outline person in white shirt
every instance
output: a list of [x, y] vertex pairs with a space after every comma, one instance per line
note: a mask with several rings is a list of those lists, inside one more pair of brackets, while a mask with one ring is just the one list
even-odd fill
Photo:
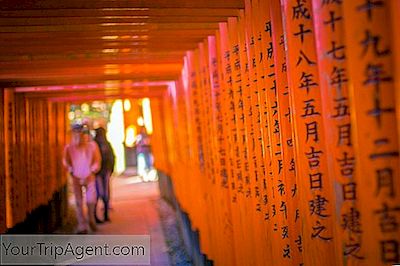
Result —
[[71, 143], [66, 145], [63, 156], [63, 163], [65, 167], [71, 175], [76, 204], [78, 224], [78, 234], [84, 234], [88, 233], [87, 222], [83, 212], [83, 203], [82, 188], [85, 187], [86, 191], [86, 201], [88, 209], [88, 218], [89, 226], [92, 231], [96, 231], [97, 229], [95, 221], [94, 212], [95, 205], [97, 198], [96, 191], [95, 174], [99, 171], [101, 164], [101, 157], [99, 149], [96, 143], [91, 140], [89, 129], [85, 126], [78, 124], [72, 125], [72, 136]]

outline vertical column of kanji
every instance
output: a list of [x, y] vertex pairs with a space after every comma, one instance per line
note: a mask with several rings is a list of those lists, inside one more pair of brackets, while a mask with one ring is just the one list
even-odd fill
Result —
[[[188, 52], [190, 77], [189, 93], [190, 103], [189, 109], [190, 115], [191, 138], [192, 156], [190, 161], [191, 165], [191, 169], [193, 169], [193, 174], [191, 177], [191, 181], [194, 187], [199, 187], [200, 169], [200, 145], [198, 142], [199, 134], [198, 130], [201, 130], [198, 119], [200, 112], [198, 101], [197, 99], [198, 95], [198, 86], [196, 66], [196, 56], [195, 51]], [[201, 207], [200, 190], [192, 191], [189, 200], [192, 206], [198, 206], [191, 214], [194, 228], [199, 228], [200, 210], [198, 210], [204, 206]]]
[[[246, 203], [246, 216], [249, 218], [247, 222], [251, 230], [253, 246], [252, 247], [252, 255], [256, 264], [261, 264], [265, 261], [264, 246], [265, 242], [263, 237], [264, 231], [262, 228], [262, 222], [260, 218], [260, 212], [255, 211], [258, 202], [261, 206], [261, 198], [260, 191], [255, 189], [259, 180], [258, 167], [260, 159], [256, 157], [256, 146], [254, 130], [254, 125], [255, 115], [253, 115], [253, 109], [252, 94], [250, 76], [251, 78], [249, 63], [251, 63], [252, 57], [250, 57], [249, 46], [249, 35], [252, 31], [251, 26], [251, 5], [249, 0], [245, 8], [245, 12], [241, 11], [239, 18], [239, 24], [238, 37], [240, 53], [241, 77], [241, 85], [243, 108], [243, 116], [245, 132], [245, 139], [243, 139], [243, 143], [247, 152], [244, 155], [244, 169], [246, 173], [244, 176], [244, 183]], [[254, 58], [254, 48], [252, 54]]]
[[205, 181], [207, 180], [206, 173], [206, 162], [205, 158], [207, 150], [206, 143], [206, 136], [205, 113], [204, 94], [203, 77], [201, 68], [204, 60], [199, 48], [195, 50], [195, 69], [196, 73], [197, 91], [194, 98], [195, 100], [195, 108], [199, 109], [195, 113], [196, 138], [198, 149], [198, 169], [197, 186], [199, 210], [199, 217], [198, 221], [200, 234], [200, 246], [201, 250], [209, 251], [209, 237], [207, 229], [207, 217], [208, 209], [206, 198], [206, 191], [207, 189]]
[[356, 166], [356, 180], [361, 188], [357, 191], [362, 221], [362, 245], [365, 251], [366, 264], [371, 265], [391, 264], [400, 262], [400, 233], [399, 229], [400, 213], [400, 174], [399, 151], [397, 129], [395, 93], [393, 49], [398, 49], [398, 47], [392, 47], [391, 39], [390, 8], [389, 1], [356, 0], [343, 2], [346, 39], [345, 45], [347, 50], [349, 75], [352, 83], [349, 87], [350, 99], [350, 106], [352, 110], [352, 119], [355, 130], [354, 135], [354, 142], [357, 165]]
[[310, 0], [283, 1], [283, 14], [285, 21], [284, 25], [287, 38], [287, 56], [289, 91], [291, 97], [295, 131], [296, 157], [298, 174], [301, 178], [299, 184], [302, 210], [304, 214], [303, 219], [304, 237], [303, 241], [305, 254], [313, 254], [304, 257], [304, 263], [312, 265], [335, 265], [334, 223], [335, 219], [333, 189], [333, 183], [330, 179], [327, 167], [326, 152], [321, 94], [319, 87], [318, 67], [316, 61], [315, 43], [313, 23], [313, 16]]
[[254, 226], [256, 217], [253, 200], [254, 194], [253, 190], [254, 170], [254, 164], [251, 163], [251, 159], [255, 154], [250, 152], [252, 151], [251, 130], [252, 117], [248, 115], [251, 104], [251, 94], [249, 86], [249, 81], [250, 75], [249, 71], [246, 41], [246, 23], [245, 12], [241, 9], [238, 19], [237, 41], [239, 53], [238, 56], [235, 60], [235, 65], [239, 63], [240, 68], [236, 81], [238, 84], [238, 89], [240, 100], [240, 123], [242, 123], [243, 129], [241, 136], [241, 146], [243, 146], [243, 165], [243, 182], [245, 217], [247, 217], [245, 222], [246, 226], [246, 233], [248, 234], [250, 243], [256, 243], [256, 246], [249, 244], [249, 253], [251, 257], [248, 261], [249, 264], [258, 263], [256, 262], [263, 263], [262, 252], [263, 252], [258, 244], [259, 234]]
[[[236, 104], [235, 106], [237, 129], [237, 138], [238, 146], [235, 151], [236, 157], [236, 167], [240, 169], [241, 173], [237, 176], [238, 184], [238, 188], [240, 216], [242, 220], [244, 239], [244, 244], [246, 260], [248, 264], [253, 265], [255, 264], [256, 256], [254, 256], [254, 250], [251, 243], [254, 243], [254, 232], [251, 217], [251, 202], [249, 199], [251, 193], [249, 179], [250, 179], [248, 157], [248, 149], [246, 123], [246, 118], [244, 114], [245, 107], [244, 92], [242, 85], [242, 80], [245, 73], [244, 69], [247, 59], [242, 50], [245, 49], [242, 41], [242, 47], [240, 44], [240, 37], [244, 35], [244, 12], [241, 10], [238, 18], [228, 18], [228, 25], [231, 53], [231, 62], [233, 74], [233, 92]], [[242, 58], [246, 62], [241, 62]]]
[[0, 87], [0, 118], [3, 122], [0, 126], [0, 146], [3, 147], [0, 152], [0, 234], [4, 233], [6, 230], [6, 190], [5, 181], [6, 177], [5, 148], [6, 147], [5, 132], [6, 127], [5, 108], [4, 89]]
[[[257, 75], [256, 78], [258, 101], [260, 112], [260, 117], [261, 137], [263, 146], [262, 155], [264, 164], [262, 185], [263, 195], [263, 201], [264, 221], [265, 230], [270, 233], [268, 237], [270, 242], [274, 243], [275, 240], [273, 236], [276, 213], [276, 200], [273, 194], [271, 178], [272, 180], [272, 160], [271, 155], [272, 153], [270, 143], [270, 127], [268, 123], [268, 104], [265, 84], [265, 80], [267, 77], [264, 67], [264, 61], [267, 60], [267, 51], [264, 51], [264, 45], [265, 37], [263, 31], [268, 30], [263, 20], [263, 13], [260, 8], [260, 1], [256, 0], [252, 2], [252, 9], [254, 13], [253, 26], [253, 34], [255, 36], [255, 54], [259, 56], [259, 59], [256, 65], [256, 71]], [[270, 246], [272, 258], [274, 261], [277, 253], [273, 243]]]
[[220, 264], [223, 257], [223, 250], [224, 242], [221, 237], [223, 237], [221, 223], [220, 195], [219, 186], [217, 186], [218, 175], [220, 170], [219, 156], [217, 152], [217, 124], [218, 122], [216, 117], [217, 113], [215, 101], [215, 97], [216, 85], [218, 88], [219, 81], [213, 77], [213, 72], [218, 76], [217, 68], [215, 40], [215, 36], [207, 36], [208, 52], [207, 59], [208, 69], [207, 74], [209, 78], [210, 91], [209, 92], [209, 124], [210, 128], [209, 135], [210, 135], [211, 159], [212, 169], [210, 179], [210, 186], [213, 208], [213, 219], [211, 231], [213, 235], [214, 240], [212, 249], [214, 253], [213, 261]]
[[[231, 260], [235, 266], [236, 256], [231, 254], [236, 254], [235, 246], [238, 240], [235, 234], [235, 228], [236, 223], [234, 220], [234, 209], [233, 194], [235, 194], [234, 178], [232, 174], [232, 169], [230, 150], [231, 144], [230, 129], [230, 108], [228, 91], [231, 85], [226, 83], [225, 74], [226, 67], [225, 62], [225, 50], [227, 34], [227, 23], [220, 23], [217, 36], [217, 57], [219, 76], [221, 97], [221, 107], [222, 125], [221, 132], [224, 136], [223, 142], [220, 144], [224, 144], [222, 152], [225, 158], [224, 163], [226, 172], [222, 169], [222, 173], [221, 187], [224, 191], [224, 199], [228, 207], [223, 212], [224, 233], [227, 239], [231, 241], [227, 247], [227, 251]], [[225, 32], [221, 32], [221, 28], [225, 28]], [[225, 42], [225, 45], [222, 44]], [[223, 41], [224, 37], [225, 41]]]
[[[207, 155], [206, 131], [205, 118], [205, 106], [204, 102], [205, 90], [203, 81], [203, 65], [204, 59], [203, 52], [204, 54], [203, 44], [199, 42], [196, 52], [196, 61], [197, 85], [197, 93], [195, 98], [196, 104], [198, 107], [199, 113], [196, 118], [196, 125], [199, 131], [201, 132], [197, 132], [197, 144], [199, 147], [199, 175], [198, 180], [199, 188], [198, 186], [199, 197], [203, 197], [201, 201], [205, 212], [208, 211], [207, 201], [205, 196], [206, 192], [207, 170], [206, 171], [207, 163], [206, 159]], [[207, 255], [209, 240], [209, 236], [207, 230], [207, 217], [203, 215], [203, 211], [200, 211], [199, 219], [200, 243], [200, 247]]]
[[186, 126], [187, 150], [187, 158], [185, 164], [186, 166], [184, 170], [186, 172], [182, 172], [181, 178], [187, 180], [181, 182], [186, 185], [181, 185], [181, 191], [182, 195], [185, 195], [185, 205], [181, 206], [188, 210], [192, 204], [189, 200], [193, 190], [196, 189], [191, 179], [187, 179], [187, 175], [193, 168], [193, 161], [195, 158], [195, 148], [193, 140], [194, 136], [193, 124], [191, 123], [193, 115], [192, 110], [191, 85], [191, 57], [188, 53], [184, 60], [183, 82], [184, 96], [184, 111], [186, 122]]
[[232, 75], [232, 88], [229, 92], [233, 105], [231, 107], [234, 113], [232, 116], [233, 128], [232, 127], [234, 146], [234, 165], [237, 188], [237, 200], [238, 216], [242, 238], [241, 248], [243, 249], [243, 255], [247, 261], [250, 250], [250, 242], [249, 237], [251, 233], [249, 234], [245, 207], [244, 188], [244, 177], [245, 173], [243, 165], [245, 147], [243, 144], [243, 140], [245, 135], [244, 120], [241, 81], [240, 49], [238, 39], [238, 20], [236, 17], [232, 17], [228, 19], [228, 34], [230, 57], [229, 56]]
[[252, 23], [253, 18], [252, 13], [251, 0], [245, 1], [245, 16], [244, 18], [245, 30], [240, 38], [243, 47], [244, 55], [241, 56], [246, 60], [243, 77], [243, 89], [245, 93], [243, 99], [245, 103], [245, 107], [244, 111], [246, 118], [247, 141], [249, 166], [251, 197], [249, 208], [252, 214], [252, 222], [255, 234], [254, 239], [255, 243], [254, 247], [257, 260], [260, 264], [268, 260], [268, 254], [266, 254], [267, 246], [267, 239], [264, 225], [264, 221], [262, 211], [262, 195], [261, 190], [262, 184], [263, 170], [261, 166], [263, 164], [262, 153], [262, 147], [260, 123], [260, 114], [257, 94], [256, 73], [257, 56], [255, 53], [255, 43], [253, 34]]
[[[205, 73], [207, 85], [207, 104], [206, 108], [207, 114], [207, 119], [206, 123], [208, 127], [208, 131], [207, 133], [209, 150], [208, 155], [209, 179], [208, 178], [209, 194], [208, 192], [209, 197], [208, 200], [210, 204], [212, 209], [211, 216], [208, 221], [210, 238], [211, 243], [210, 247], [214, 254], [214, 258], [219, 257], [220, 249], [218, 247], [222, 245], [219, 242], [220, 233], [217, 233], [216, 229], [219, 229], [219, 212], [218, 214], [219, 207], [214, 199], [218, 199], [217, 193], [215, 190], [216, 186], [215, 185], [217, 165], [216, 159], [215, 142], [216, 135], [214, 129], [215, 126], [213, 118], [213, 113], [216, 111], [213, 109], [212, 96], [212, 88], [210, 72], [211, 67], [209, 57], [210, 59], [210, 44], [208, 38], [203, 42], [207, 44], [206, 48], [205, 61], [206, 68]], [[217, 225], [215, 226], [214, 224], [217, 219]]]
[[228, 179], [230, 188], [232, 223], [235, 247], [234, 252], [235, 260], [237, 265], [245, 265], [244, 247], [242, 249], [244, 236], [243, 237], [242, 222], [238, 202], [238, 188], [237, 175], [236, 162], [235, 145], [236, 141], [235, 137], [236, 131], [236, 127], [235, 120], [236, 122], [235, 105], [233, 87], [233, 78], [231, 62], [231, 55], [227, 23], [220, 23], [219, 26], [221, 37], [221, 57], [223, 70], [222, 73], [224, 88], [223, 96], [226, 107], [226, 114], [227, 142], [229, 149], [227, 150], [229, 159], [228, 168]]
[[216, 31], [216, 37], [212, 36], [208, 36], [209, 50], [210, 48], [209, 59], [212, 93], [214, 136], [216, 153], [217, 167], [215, 175], [215, 188], [217, 192], [218, 217], [219, 217], [220, 246], [221, 251], [218, 258], [215, 262], [216, 264], [225, 265], [234, 265], [234, 252], [234, 243], [232, 227], [232, 222], [229, 187], [228, 174], [228, 165], [227, 150], [229, 149], [226, 134], [227, 128], [225, 125], [227, 118], [225, 114], [227, 107], [224, 100], [225, 87], [222, 78], [222, 72], [221, 51], [220, 46], [221, 42], [220, 32]]
[[[348, 83], [347, 63], [342, 6], [342, 1], [325, 1], [313, 0], [314, 22], [316, 31], [318, 63], [321, 89], [325, 117], [325, 121], [328, 161], [328, 168], [335, 178], [333, 182], [337, 185], [336, 202], [337, 212], [341, 218], [337, 220], [336, 230], [337, 258], [345, 257], [345, 261], [352, 264], [363, 259], [363, 255], [361, 243], [361, 219], [357, 201], [357, 192], [360, 188], [354, 178], [355, 174], [355, 160], [351, 132], [353, 127], [350, 118]], [[310, 157], [320, 156], [321, 151], [315, 151]], [[307, 106], [311, 112], [314, 103], [309, 102]], [[314, 63], [304, 55], [301, 59]], [[340, 258], [339, 262], [344, 261]]]
[[255, 181], [256, 185], [255, 190], [256, 200], [255, 205], [256, 211], [259, 215], [258, 220], [260, 228], [260, 243], [262, 243], [263, 255], [263, 259], [267, 261], [273, 260], [272, 246], [272, 242], [269, 218], [269, 206], [267, 186], [267, 166], [269, 158], [266, 147], [268, 143], [268, 139], [263, 138], [267, 129], [264, 117], [264, 107], [266, 99], [265, 95], [262, 90], [263, 86], [263, 79], [264, 79], [262, 62], [264, 57], [264, 52], [261, 48], [262, 36], [258, 26], [258, 1], [249, 1], [247, 4], [250, 10], [248, 12], [250, 18], [248, 22], [247, 42], [249, 43], [249, 60], [252, 62], [249, 64], [250, 78], [250, 93], [252, 105], [252, 112], [254, 135], [254, 143], [256, 155], [255, 162]]
[[254, 163], [255, 171], [255, 182], [256, 180], [255, 194], [257, 195], [255, 205], [258, 218], [261, 223], [261, 232], [264, 232], [259, 236], [266, 240], [259, 239], [265, 246], [265, 250], [264, 259], [271, 260], [272, 256], [271, 249], [272, 245], [271, 230], [269, 230], [269, 209], [270, 205], [268, 200], [269, 194], [267, 190], [267, 171], [269, 158], [267, 151], [268, 140], [264, 136], [268, 127], [264, 118], [265, 114], [264, 106], [265, 108], [266, 97], [262, 90], [264, 76], [262, 63], [265, 55], [264, 54], [261, 45], [262, 40], [261, 33], [258, 26], [259, 20], [258, 1], [249, 0], [247, 4], [249, 19], [247, 20], [248, 30], [246, 33], [246, 38], [249, 48], [248, 50], [250, 79], [250, 94], [252, 106], [251, 112], [253, 120], [254, 140], [254, 146], [256, 154]]
[[204, 90], [202, 86], [202, 80], [200, 60], [200, 53], [199, 49], [196, 49], [194, 55], [196, 78], [196, 91], [194, 97], [195, 116], [196, 144], [198, 147], [197, 161], [198, 161], [197, 189], [198, 205], [199, 206], [198, 223], [199, 230], [202, 237], [200, 237], [200, 248], [203, 250], [208, 248], [208, 235], [206, 230], [206, 226], [207, 216], [206, 218], [207, 208], [205, 198], [205, 186], [204, 182], [205, 176], [205, 150], [206, 152], [204, 137], [206, 132], [204, 122], [204, 106], [203, 102]]
[[[185, 201], [186, 206], [182, 206], [188, 211], [192, 205], [193, 207], [195, 203], [194, 201], [195, 199], [191, 196], [197, 192], [193, 191], [196, 185], [195, 179], [195, 175], [198, 171], [196, 162], [197, 154], [197, 146], [195, 142], [195, 130], [193, 120], [194, 122], [193, 92], [196, 88], [196, 81], [191, 81], [196, 77], [196, 73], [192, 71], [194, 62], [193, 61], [193, 52], [187, 52], [188, 80], [188, 87], [185, 92], [187, 99], [188, 134], [189, 140], [190, 152], [190, 156], [187, 165], [187, 170], [191, 169], [195, 170], [193, 176], [190, 176], [190, 180], [188, 183], [188, 190], [191, 194], [187, 194], [186, 203]], [[194, 220], [196, 219], [197, 211], [193, 210], [190, 218]]]
[[285, 187], [286, 186], [283, 174], [283, 164], [280, 137], [280, 119], [278, 113], [277, 89], [274, 65], [274, 48], [272, 40], [273, 33], [271, 18], [271, 2], [259, 1], [259, 6], [260, 14], [258, 27], [261, 27], [262, 39], [262, 50], [265, 54], [263, 62], [263, 68], [264, 84], [263, 91], [266, 96], [266, 118], [268, 126], [269, 150], [271, 160], [269, 170], [268, 170], [270, 182], [271, 199], [272, 203], [270, 216], [272, 225], [274, 243], [273, 248], [273, 252], [282, 265], [289, 264], [291, 259], [290, 253], [289, 236], [289, 229], [287, 219], [287, 208]]
[[215, 219], [213, 202], [212, 187], [212, 156], [211, 134], [210, 129], [211, 125], [210, 120], [210, 85], [208, 65], [208, 44], [205, 39], [199, 46], [200, 86], [201, 90], [200, 99], [199, 99], [202, 103], [202, 123], [203, 135], [202, 133], [204, 156], [204, 164], [202, 176], [203, 191], [203, 195], [206, 208], [205, 217], [205, 222], [203, 236], [206, 241], [206, 248], [202, 251], [212, 259], [216, 258], [214, 252], [218, 249], [213, 247], [216, 242], [214, 238], [216, 234], [212, 233], [213, 222]]
[[282, 12], [279, 0], [274, 0], [270, 2], [271, 4], [271, 11], [272, 41], [276, 87], [276, 99], [279, 107], [278, 110], [280, 139], [281, 159], [280, 169], [283, 182], [278, 180], [278, 190], [279, 194], [284, 193], [285, 201], [281, 203], [280, 208], [286, 211], [284, 222], [287, 224], [287, 230], [288, 242], [284, 243], [283, 255], [285, 259], [289, 259], [293, 265], [299, 265], [303, 262], [302, 255], [302, 240], [303, 236], [302, 232], [299, 202], [298, 183], [295, 166], [293, 137], [291, 108], [289, 102], [289, 95], [287, 75], [285, 40], [285, 36], [283, 31], [282, 18]]

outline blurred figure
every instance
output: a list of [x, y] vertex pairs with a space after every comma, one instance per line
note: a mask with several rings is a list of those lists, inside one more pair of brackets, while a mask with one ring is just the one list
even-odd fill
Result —
[[96, 175], [96, 185], [97, 197], [96, 204], [94, 212], [95, 216], [96, 223], [100, 223], [104, 222], [97, 217], [97, 203], [100, 198], [103, 202], [104, 206], [104, 221], [110, 221], [109, 216], [109, 210], [110, 188], [110, 178], [112, 173], [114, 169], [115, 157], [112, 149], [110, 144], [106, 138], [106, 132], [104, 128], [100, 127], [95, 130], [96, 132], [95, 140], [100, 150], [102, 160], [101, 167], [99, 171]]
[[72, 136], [71, 143], [66, 145], [63, 156], [63, 163], [65, 167], [71, 175], [76, 205], [78, 224], [78, 234], [88, 234], [87, 222], [83, 212], [83, 201], [82, 188], [85, 187], [86, 193], [86, 202], [88, 210], [88, 215], [89, 226], [92, 231], [96, 231], [97, 229], [95, 221], [94, 212], [96, 200], [96, 195], [95, 174], [99, 171], [101, 163], [101, 158], [99, 148], [91, 139], [90, 133], [88, 128], [79, 124], [72, 125]]
[[151, 169], [152, 167], [152, 157], [151, 152], [150, 139], [146, 131], [145, 127], [141, 127], [138, 135], [137, 136], [135, 141], [137, 154], [137, 162], [138, 174], [142, 177], [144, 181], [147, 181], [147, 175]]

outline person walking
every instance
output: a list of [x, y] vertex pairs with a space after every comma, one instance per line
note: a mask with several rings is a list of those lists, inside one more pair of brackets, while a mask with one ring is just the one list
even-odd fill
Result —
[[111, 146], [106, 137], [106, 132], [104, 128], [101, 127], [96, 129], [96, 135], [94, 139], [98, 146], [100, 151], [102, 160], [100, 169], [96, 175], [96, 185], [97, 197], [95, 209], [95, 219], [98, 224], [104, 222], [97, 217], [97, 203], [100, 198], [103, 202], [104, 208], [104, 221], [110, 221], [109, 214], [110, 185], [110, 178], [112, 173], [114, 169], [115, 157]]
[[[63, 164], [70, 174], [72, 180], [73, 190], [75, 198], [78, 223], [78, 234], [87, 234], [88, 230], [87, 221], [92, 232], [97, 230], [95, 221], [94, 212], [96, 200], [96, 195], [95, 174], [99, 171], [101, 164], [101, 157], [99, 149], [95, 142], [91, 140], [89, 129], [87, 127], [80, 124], [74, 124], [72, 127], [72, 138], [70, 143], [65, 146], [63, 157]], [[83, 187], [86, 191], [86, 201], [88, 213], [87, 214], [88, 219], [86, 219], [83, 210]]]
[[139, 133], [136, 138], [135, 142], [136, 146], [137, 158], [137, 164], [138, 174], [142, 177], [144, 181], [147, 181], [147, 175], [150, 170], [151, 170], [152, 166], [152, 158], [151, 151], [150, 138], [146, 131], [146, 127], [141, 127]]

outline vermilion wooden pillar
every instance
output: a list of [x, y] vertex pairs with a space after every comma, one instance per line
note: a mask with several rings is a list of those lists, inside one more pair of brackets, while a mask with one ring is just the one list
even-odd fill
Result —
[[233, 170], [233, 158], [231, 154], [232, 150], [232, 137], [230, 129], [231, 115], [229, 92], [231, 85], [228, 81], [230, 80], [229, 77], [228, 64], [227, 57], [229, 49], [228, 44], [228, 36], [227, 23], [220, 23], [217, 38], [218, 60], [219, 77], [221, 89], [221, 102], [222, 122], [223, 128], [221, 134], [224, 134], [223, 139], [225, 143], [225, 148], [220, 151], [224, 154], [226, 170], [221, 185], [227, 192], [227, 204], [229, 207], [229, 212], [224, 211], [224, 216], [229, 216], [224, 220], [225, 224], [225, 230], [232, 241], [230, 245], [232, 251], [231, 260], [235, 266], [239, 264], [237, 257], [240, 255], [236, 252], [239, 241], [237, 221], [235, 220], [235, 216], [237, 213], [234, 200], [236, 196], [235, 178]]
[[357, 199], [360, 203], [360, 214], [362, 218], [362, 246], [365, 251], [365, 259], [367, 265], [388, 265], [400, 262], [400, 229], [398, 225], [400, 218], [400, 167], [396, 112], [396, 104], [394, 50], [400, 47], [393, 47], [392, 36], [392, 30], [396, 32], [396, 27], [392, 28], [390, 7], [390, 1], [374, 1], [356, 0], [343, 2], [346, 37], [345, 43], [348, 54], [348, 67], [351, 83], [349, 87], [351, 100], [352, 120], [354, 127], [354, 141], [356, 165], [356, 181], [360, 188], [357, 195]]
[[212, 217], [216, 217], [215, 212], [214, 190], [213, 192], [215, 178], [214, 171], [214, 161], [213, 157], [214, 153], [214, 149], [212, 141], [213, 137], [212, 129], [211, 96], [211, 89], [209, 71], [209, 49], [208, 39], [206, 39], [201, 43], [199, 45], [199, 59], [200, 81], [200, 99], [202, 102], [202, 113], [201, 117], [202, 121], [203, 141], [204, 141], [203, 148], [204, 168], [203, 166], [202, 172], [203, 194], [204, 200], [207, 208], [204, 214], [205, 218], [205, 231], [207, 242], [208, 253], [211, 259], [218, 256], [217, 241], [217, 235], [211, 233], [215, 219]]
[[348, 72], [348, 55], [345, 43], [344, 20], [342, 2], [325, 3], [320, 1], [313, 1], [313, 8], [317, 50], [317, 61], [319, 69], [320, 83], [322, 98], [327, 147], [328, 168], [334, 179], [336, 202], [336, 211], [339, 217], [335, 220], [336, 252], [337, 263], [356, 264], [364, 259], [364, 252], [362, 248], [361, 236], [362, 232], [361, 227], [363, 220], [360, 216], [359, 205], [357, 198], [358, 193], [361, 188], [355, 179], [355, 167], [357, 163], [354, 156], [353, 141], [352, 135], [354, 127], [350, 120], [350, 114], [352, 110], [349, 106], [350, 98], [348, 88], [350, 78]]
[[304, 260], [305, 265], [336, 265], [335, 248], [335, 232], [334, 228], [336, 217], [334, 209], [335, 197], [333, 191], [333, 181], [332, 176], [327, 167], [327, 158], [326, 141], [324, 125], [321, 91], [317, 62], [317, 54], [315, 48], [315, 30], [313, 24], [314, 18], [310, 0], [293, 0], [289, 1], [281, 1], [283, 5], [284, 26], [287, 39], [287, 59], [289, 90], [292, 102], [292, 107], [295, 129], [296, 159], [296, 169], [299, 175], [299, 190], [303, 215], [302, 219], [303, 235], [302, 241], [305, 254], [314, 254], [311, 256], [305, 255]]
[[193, 194], [188, 196], [191, 198], [191, 206], [195, 205], [200, 207], [193, 211], [193, 226], [196, 228], [201, 228], [204, 217], [200, 217], [205, 207], [203, 203], [203, 198], [199, 197], [202, 193], [203, 188], [200, 181], [201, 177], [202, 151], [202, 136], [200, 115], [201, 113], [201, 102], [199, 102], [199, 95], [201, 92], [199, 87], [198, 50], [188, 53], [189, 59], [189, 71], [190, 75], [189, 84], [189, 99], [190, 125], [191, 139], [192, 155], [190, 163], [194, 172], [191, 181], [194, 187], [197, 191], [193, 190]]
[[232, 222], [234, 238], [235, 250], [234, 254], [237, 265], [244, 263], [245, 259], [246, 250], [243, 246], [247, 244], [243, 241], [244, 237], [243, 222], [244, 217], [240, 217], [242, 211], [238, 203], [240, 197], [239, 194], [239, 189], [240, 183], [238, 179], [242, 173], [241, 168], [237, 168], [238, 158], [240, 161], [240, 153], [237, 153], [238, 148], [237, 129], [237, 117], [236, 113], [238, 96], [236, 94], [236, 100], [235, 102], [233, 67], [231, 60], [231, 47], [229, 35], [229, 31], [234, 32], [231, 28], [237, 23], [236, 18], [232, 18], [229, 24], [227, 23], [220, 23], [219, 27], [221, 39], [221, 46], [222, 70], [223, 68], [222, 78], [225, 89], [223, 96], [226, 113], [227, 131], [227, 140], [229, 144], [228, 154], [229, 162], [229, 168], [228, 177], [230, 189]]
[[302, 263], [303, 259], [303, 250], [301, 244], [303, 237], [303, 229], [301, 225], [301, 218], [305, 213], [301, 213], [299, 201], [300, 200], [299, 191], [299, 177], [296, 173], [296, 164], [294, 156], [295, 152], [294, 147], [293, 123], [292, 108], [290, 104], [287, 71], [286, 56], [286, 40], [283, 29], [281, 8], [279, 0], [274, 0], [270, 2], [271, 4], [271, 22], [274, 59], [274, 64], [276, 83], [279, 121], [280, 141], [282, 156], [282, 173], [284, 182], [282, 183], [281, 188], [285, 194], [285, 202], [287, 210], [287, 217], [289, 241], [284, 248], [283, 253], [285, 255], [284, 259], [291, 262], [294, 266]]
[[5, 190], [6, 202], [5, 200], [6, 208], [6, 224], [8, 229], [14, 225], [13, 221], [12, 206], [12, 200], [13, 200], [11, 192], [12, 187], [11, 187], [13, 176], [14, 163], [13, 158], [13, 147], [15, 144], [15, 138], [13, 134], [13, 131], [15, 127], [14, 118], [15, 114], [14, 109], [14, 92], [10, 89], [6, 89], [4, 92], [4, 104], [5, 108], [4, 119], [5, 133], [4, 138], [6, 141], [5, 146]]
[[232, 223], [229, 188], [227, 181], [227, 146], [224, 123], [224, 116], [223, 91], [221, 77], [221, 71], [220, 67], [221, 63], [220, 50], [220, 38], [218, 31], [215, 36], [208, 36], [209, 54], [209, 72], [211, 89], [212, 107], [212, 133], [214, 149], [214, 164], [215, 168], [214, 172], [213, 195], [213, 199], [215, 206], [215, 214], [218, 222], [216, 230], [219, 230], [217, 248], [220, 249], [214, 262], [224, 265], [234, 265], [234, 260], [233, 251], [234, 241], [231, 227]]
[[254, 252], [258, 262], [266, 261], [271, 258], [270, 245], [271, 240], [269, 237], [271, 233], [265, 230], [265, 212], [267, 208], [264, 204], [264, 196], [266, 196], [266, 191], [264, 188], [263, 180], [265, 180], [265, 164], [263, 156], [264, 147], [263, 144], [261, 122], [261, 107], [260, 95], [261, 87], [258, 78], [262, 75], [257, 71], [261, 69], [260, 55], [260, 46], [255, 44], [259, 42], [255, 34], [254, 15], [255, 11], [253, 10], [251, 1], [245, 1], [245, 37], [245, 49], [247, 56], [247, 63], [245, 69], [247, 73], [244, 80], [246, 84], [242, 87], [246, 92], [247, 96], [244, 100], [246, 101], [245, 110], [247, 135], [248, 141], [251, 190], [252, 203], [250, 208], [253, 212], [253, 225], [255, 232], [255, 239]]
[[[2, 148], [0, 152], [0, 233], [4, 233], [6, 229], [6, 183], [5, 185], [6, 177], [5, 150], [6, 149]], [[0, 87], [0, 117], [2, 122], [3, 122], [0, 126], [0, 146], [5, 147], [5, 134], [6, 126], [4, 122], [5, 120], [5, 108], [4, 89]]]

